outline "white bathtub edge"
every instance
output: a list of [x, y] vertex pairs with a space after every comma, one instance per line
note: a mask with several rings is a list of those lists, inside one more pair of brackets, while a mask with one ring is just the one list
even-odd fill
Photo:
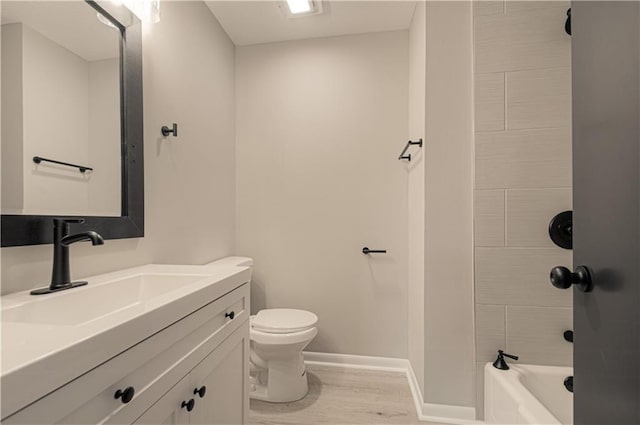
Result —
[[517, 419], [515, 422], [509, 421], [509, 423], [545, 424], [552, 425], [561, 425], [561, 422], [528, 390], [520, 378], [520, 369], [533, 368], [561, 368], [556, 366], [547, 366], [520, 364], [512, 366], [512, 370], [499, 371], [493, 367], [491, 363], [487, 363], [484, 368], [485, 380], [484, 391], [485, 409], [485, 420], [489, 423], [507, 423], [505, 422], [495, 422], [494, 410], [490, 404], [495, 403], [492, 390], [494, 384], [502, 388], [501, 391], [506, 391], [506, 395], [500, 398], [500, 406], [506, 406], [501, 408], [503, 413], [509, 409], [505, 408], [509, 402], [508, 398], [512, 398], [510, 403], [515, 403], [515, 411], [513, 404], [511, 404], [511, 412], [517, 414]]

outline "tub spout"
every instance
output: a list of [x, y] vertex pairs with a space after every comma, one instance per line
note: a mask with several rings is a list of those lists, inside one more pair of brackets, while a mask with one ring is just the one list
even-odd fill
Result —
[[514, 360], [518, 360], [520, 358], [517, 356], [505, 353], [504, 352], [503, 350], [498, 350], [498, 355], [496, 360], [494, 361], [493, 366], [498, 369], [503, 370], [509, 370], [510, 368], [504, 358], [505, 356]]

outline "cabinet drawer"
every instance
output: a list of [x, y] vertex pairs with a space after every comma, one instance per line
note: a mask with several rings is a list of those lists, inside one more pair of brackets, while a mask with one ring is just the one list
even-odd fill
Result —
[[[144, 412], [249, 317], [249, 284], [244, 284], [150, 337], [13, 415], [3, 420], [3, 424], [50, 424], [54, 423], [75, 424], [130, 424]], [[134, 397], [126, 404], [114, 397], [117, 390], [124, 390], [129, 387], [134, 388]]]

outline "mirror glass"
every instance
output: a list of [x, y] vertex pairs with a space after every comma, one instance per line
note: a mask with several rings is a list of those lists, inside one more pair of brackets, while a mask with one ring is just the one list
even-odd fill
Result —
[[41, 215], [120, 216], [122, 207], [121, 190], [122, 185], [121, 32], [85, 1], [1, 1], [1, 109], [2, 119], [1, 150], [2, 214]]

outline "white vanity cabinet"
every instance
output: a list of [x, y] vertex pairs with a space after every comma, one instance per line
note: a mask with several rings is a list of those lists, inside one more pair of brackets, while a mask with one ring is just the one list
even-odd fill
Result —
[[136, 420], [135, 424], [161, 425], [189, 425], [189, 412], [182, 405], [191, 388], [189, 375], [183, 379], [164, 395], [148, 410], [139, 418]]
[[[246, 392], [249, 374], [248, 366], [249, 342], [249, 332], [247, 327], [247, 331], [237, 335], [227, 343], [223, 349], [217, 350], [210, 355], [193, 370], [190, 375], [193, 389], [192, 394], [198, 389], [206, 388], [205, 396], [194, 395], [195, 406], [190, 415], [190, 424], [235, 424], [244, 423], [248, 409], [248, 392]], [[247, 361], [243, 361], [246, 357]]]
[[[198, 309], [105, 362], [79, 376], [70, 382], [2, 420], [3, 424], [198, 424], [243, 424], [248, 414], [249, 296], [249, 284], [245, 283]], [[194, 407], [188, 411], [189, 403]]]
[[161, 424], [193, 424], [240, 424], [245, 422], [248, 405], [246, 381], [248, 362], [244, 360], [249, 348], [249, 334], [243, 330], [234, 333], [223, 346], [213, 352], [139, 418], [134, 424], [154, 425]]

